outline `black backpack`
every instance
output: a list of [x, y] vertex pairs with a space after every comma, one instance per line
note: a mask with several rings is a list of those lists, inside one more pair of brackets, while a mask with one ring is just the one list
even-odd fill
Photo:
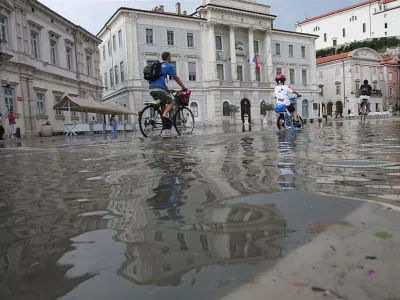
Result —
[[144, 75], [144, 79], [151, 82], [152, 81], [154, 81], [161, 77], [161, 72], [162, 62], [161, 64], [158, 60], [150, 64], [146, 65], [143, 71]]

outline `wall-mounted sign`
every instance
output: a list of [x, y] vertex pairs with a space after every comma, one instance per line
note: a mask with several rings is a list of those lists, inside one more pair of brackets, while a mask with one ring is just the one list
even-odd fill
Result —
[[23, 101], [23, 97], [17, 97], [17, 101]]

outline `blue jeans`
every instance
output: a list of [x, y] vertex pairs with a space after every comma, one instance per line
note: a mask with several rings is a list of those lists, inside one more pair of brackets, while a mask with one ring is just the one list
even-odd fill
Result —
[[113, 125], [111, 126], [112, 128], [112, 133], [116, 133], [117, 129], [117, 125]]

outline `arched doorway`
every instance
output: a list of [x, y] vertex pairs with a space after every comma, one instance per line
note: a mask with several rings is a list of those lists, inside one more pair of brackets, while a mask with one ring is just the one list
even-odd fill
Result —
[[341, 101], [337, 101], [336, 104], [336, 109], [338, 113], [338, 115], [342, 116], [343, 114], [343, 105]]
[[328, 102], [327, 107], [327, 115], [332, 116], [333, 110], [333, 104], [332, 102]]
[[304, 119], [308, 119], [309, 117], [309, 101], [306, 99], [305, 98], [302, 102], [302, 116]]
[[245, 98], [241, 101], [241, 117], [243, 124], [244, 122], [244, 115], [247, 114], [248, 116], [249, 123], [251, 123], [251, 104], [249, 100]]

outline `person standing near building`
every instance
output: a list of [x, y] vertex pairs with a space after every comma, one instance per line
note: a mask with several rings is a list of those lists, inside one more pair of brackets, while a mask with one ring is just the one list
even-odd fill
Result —
[[8, 114], [8, 117], [10, 129], [11, 130], [10, 134], [10, 138], [14, 138], [15, 140], [16, 128], [16, 121], [13, 108], [11, 108]]
[[117, 125], [118, 127], [117, 121], [114, 114], [113, 116], [112, 114], [112, 116], [110, 120], [110, 125], [112, 129], [112, 133], [115, 134], [117, 130]]
[[0, 112], [0, 140], [3, 140], [3, 136], [5, 132], [5, 130], [3, 126], [2, 114]]

